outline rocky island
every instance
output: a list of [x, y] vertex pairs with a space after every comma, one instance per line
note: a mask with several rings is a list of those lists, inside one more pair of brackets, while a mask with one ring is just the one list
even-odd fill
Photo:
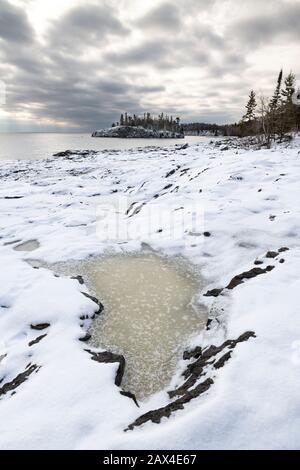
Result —
[[92, 133], [92, 137], [99, 137], [122, 138], [173, 138], [177, 139], [180, 138], [184, 138], [184, 134], [182, 132], [178, 132], [161, 129], [160, 130], [152, 129], [147, 129], [141, 126], [136, 127], [128, 126], [117, 126], [109, 128], [98, 130]]
[[184, 138], [184, 132], [183, 127], [180, 123], [180, 117], [175, 117], [162, 113], [157, 116], [153, 116], [150, 112], [142, 114], [144, 116], [139, 116], [135, 114], [131, 115], [127, 113], [122, 114], [117, 122], [112, 124], [110, 128], [98, 130], [92, 133], [92, 137], [128, 138]]

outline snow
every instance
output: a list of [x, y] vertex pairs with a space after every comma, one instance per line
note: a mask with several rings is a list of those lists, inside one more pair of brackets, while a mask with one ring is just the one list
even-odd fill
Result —
[[[300, 146], [297, 140], [290, 148], [279, 147], [258, 151], [235, 149], [221, 151], [212, 144], [193, 145], [186, 149], [148, 149], [33, 161], [1, 161], [0, 216], [1, 228], [0, 251], [1, 266], [0, 275], [0, 387], [24, 371], [28, 363], [41, 367], [12, 393], [0, 397], [0, 449], [88, 448], [105, 449], [149, 448], [156, 449], [204, 449], [219, 448], [300, 449], [300, 318], [299, 311], [300, 291], [299, 206]], [[49, 263], [111, 252], [132, 252], [141, 249], [142, 242], [167, 255], [181, 254], [200, 269], [207, 284], [198, 296], [219, 320], [219, 326], [201, 333], [193, 341], [194, 345], [220, 344], [227, 339], [234, 339], [247, 330], [255, 331], [256, 337], [238, 345], [226, 365], [213, 374], [214, 384], [205, 394], [195, 399], [159, 424], [148, 423], [129, 432], [122, 431], [140, 415], [168, 403], [166, 390], [160, 392], [137, 408], [132, 400], [120, 394], [113, 381], [118, 364], [101, 364], [91, 360], [84, 343], [78, 340], [86, 333], [79, 318], [82, 314], [92, 315], [98, 307], [80, 292], [87, 289], [72, 278], [55, 276], [51, 269], [35, 269], [27, 261], [33, 259]], [[107, 240], [99, 235], [99, 208], [117, 206], [121, 197], [129, 204], [146, 202], [139, 212], [126, 220], [132, 235], [142, 226], [140, 238]], [[189, 229], [170, 239], [163, 233], [169, 230], [164, 219], [148, 231], [144, 229], [149, 210], [155, 203], [164, 208], [197, 207], [202, 214], [193, 235]], [[252, 268], [257, 258], [263, 261], [262, 267], [274, 265], [274, 269], [214, 298], [202, 296], [209, 289], [225, 286], [236, 275]], [[38, 240], [40, 246], [32, 252], [14, 251], [14, 246], [29, 240]], [[182, 360], [168, 390], [181, 383], [180, 374], [184, 367]], [[275, 259], [265, 259], [266, 251], [289, 247]], [[51, 323], [46, 330], [34, 331], [30, 324]], [[47, 333], [40, 342], [29, 347], [28, 342]], [[210, 232], [210, 237], [201, 236], [204, 231]]]
[[92, 137], [96, 137], [131, 138], [176, 138], [184, 138], [183, 134], [179, 132], [172, 131], [160, 129], [158, 130], [145, 128], [141, 126], [115, 126], [110, 128], [97, 130], [92, 133]]

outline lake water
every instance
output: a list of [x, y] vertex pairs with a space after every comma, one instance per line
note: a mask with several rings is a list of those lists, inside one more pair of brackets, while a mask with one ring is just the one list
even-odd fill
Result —
[[62, 263], [55, 266], [54, 271], [66, 274], [80, 274], [92, 293], [97, 296], [104, 306], [104, 312], [93, 323], [90, 329], [92, 337], [89, 344], [124, 355], [126, 362], [125, 372], [122, 383], [123, 388], [136, 394], [138, 399], [143, 399], [167, 386], [176, 370], [176, 366], [190, 338], [201, 331], [206, 324], [207, 312], [204, 306], [197, 303], [195, 298], [204, 284], [198, 273], [183, 259], [178, 257], [168, 258], [152, 253], [131, 255], [114, 255], [87, 260]]
[[130, 139], [108, 138], [92, 138], [90, 134], [75, 134], [47, 133], [18, 133], [12, 134], [4, 133], [0, 134], [0, 160], [28, 159], [33, 160], [44, 159], [50, 157], [55, 153], [69, 149], [74, 150], [123, 150], [140, 147], [153, 146], [163, 147], [179, 144], [203, 142], [211, 140], [211, 137], [193, 136], [187, 136], [183, 139]]

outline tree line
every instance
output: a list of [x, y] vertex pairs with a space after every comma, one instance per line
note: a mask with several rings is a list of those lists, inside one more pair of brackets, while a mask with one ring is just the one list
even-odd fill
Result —
[[[290, 138], [292, 133], [300, 131], [300, 97], [300, 90], [296, 90], [296, 80], [295, 75], [291, 72], [284, 78], [282, 69], [280, 70], [274, 89], [273, 95], [269, 98], [262, 96], [257, 97], [255, 90], [250, 90], [245, 112], [240, 122], [232, 124], [220, 125], [197, 122], [185, 124], [181, 124], [179, 116], [174, 118], [174, 116], [162, 113], [155, 116], [148, 112], [141, 116], [134, 114], [122, 113], [118, 122], [112, 124], [112, 127], [119, 126], [141, 126], [147, 129], [160, 130], [165, 130], [173, 132], [200, 134], [205, 130], [215, 135], [236, 136], [242, 137], [249, 136], [258, 136], [262, 144], [269, 146], [276, 140], [281, 141], [285, 138]], [[298, 100], [294, 101], [295, 93]]]
[[173, 132], [182, 132], [182, 127], [180, 123], [180, 118], [171, 116], [167, 114], [162, 113], [157, 116], [152, 115], [150, 112], [145, 113], [141, 116], [135, 114], [131, 115], [126, 112], [124, 114], [122, 113], [118, 122], [112, 124], [112, 127], [119, 126], [129, 126], [134, 127], [141, 126], [147, 129], [160, 130], [165, 130]]
[[280, 70], [275, 86], [273, 94], [269, 99], [263, 96], [257, 96], [254, 90], [251, 89], [246, 107], [246, 111], [240, 122], [232, 126], [228, 126], [228, 132], [242, 137], [247, 136], [259, 135], [269, 147], [273, 141], [277, 140], [281, 142], [285, 138], [290, 138], [292, 132], [299, 132], [300, 128], [300, 107], [296, 102], [300, 103], [300, 96], [296, 96], [300, 91], [296, 89], [296, 80], [295, 76], [291, 71], [284, 79], [283, 74], [283, 70]]
[[141, 116], [135, 114], [131, 115], [126, 112], [120, 115], [119, 121], [112, 123], [112, 127], [121, 126], [133, 126], [131, 127], [141, 126], [148, 129], [163, 130], [167, 130], [173, 132], [187, 133], [192, 132], [198, 134], [204, 131], [208, 131], [215, 135], [222, 135], [225, 131], [226, 126], [208, 123], [181, 123], [180, 118], [170, 115], [162, 113], [157, 116], [153, 116], [150, 112], [145, 113]]
[[224, 125], [220, 125], [208, 123], [199, 122], [193, 122], [195, 123], [191, 123], [183, 124], [182, 126], [184, 133], [198, 135], [205, 132], [208, 132], [216, 136], [221, 135], [223, 135], [225, 131], [225, 127]]

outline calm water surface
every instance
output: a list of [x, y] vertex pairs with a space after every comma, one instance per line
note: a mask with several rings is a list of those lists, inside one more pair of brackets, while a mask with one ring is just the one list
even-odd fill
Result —
[[50, 157], [55, 153], [69, 149], [76, 150], [123, 150], [140, 147], [155, 146], [161, 147], [162, 146], [166, 147], [178, 144], [203, 142], [210, 141], [213, 137], [206, 137], [186, 136], [185, 139], [130, 139], [108, 138], [92, 138], [90, 134], [31, 133], [18, 133], [12, 134], [4, 133], [0, 134], [0, 160], [9, 160], [28, 159], [33, 160], [44, 159]]
[[176, 366], [189, 339], [200, 332], [206, 324], [207, 312], [204, 306], [197, 303], [196, 299], [199, 289], [204, 286], [200, 275], [181, 258], [166, 258], [152, 253], [132, 255], [115, 255], [56, 265], [56, 271], [67, 274], [81, 274], [89, 288], [104, 304], [104, 312], [93, 323], [90, 329], [92, 345], [123, 354], [126, 360], [125, 373], [122, 382], [123, 388], [134, 392], [138, 399], [143, 399], [167, 386], [176, 370]]

